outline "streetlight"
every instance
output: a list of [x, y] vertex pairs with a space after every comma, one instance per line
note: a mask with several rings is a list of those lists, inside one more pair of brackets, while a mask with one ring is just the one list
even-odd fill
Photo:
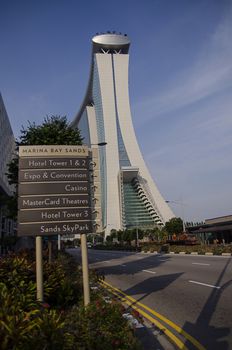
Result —
[[[86, 234], [81, 234], [81, 247], [82, 265], [83, 283], [84, 301], [84, 305], [87, 306], [90, 302], [90, 294], [89, 275], [88, 256], [87, 243]], [[104, 142], [102, 142], [95, 144], [91, 144], [90, 146], [96, 145], [97, 146], [104, 146], [108, 143]]]
[[165, 200], [166, 203], [172, 203], [176, 204], [181, 205], [182, 211], [182, 218], [183, 228], [183, 232], [185, 232], [186, 227], [185, 229], [184, 214], [184, 205], [182, 199], [181, 201]]

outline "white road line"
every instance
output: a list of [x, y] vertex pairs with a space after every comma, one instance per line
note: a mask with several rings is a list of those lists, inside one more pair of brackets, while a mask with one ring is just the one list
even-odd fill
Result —
[[121, 264], [121, 266], [125, 267], [126, 265], [125, 264]]
[[210, 266], [210, 264], [204, 263], [193, 263], [191, 264], [197, 265], [201, 265]]
[[213, 288], [219, 289], [222, 287], [218, 286], [212, 285], [199, 282], [190, 280], [189, 282], [192, 283], [201, 285]]
[[148, 270], [143, 270], [141, 271], [145, 272], [153, 274], [156, 274], [156, 272]]

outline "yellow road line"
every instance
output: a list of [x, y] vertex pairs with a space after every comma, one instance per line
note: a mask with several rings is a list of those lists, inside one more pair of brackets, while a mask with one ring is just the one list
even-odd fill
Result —
[[148, 311], [155, 316], [167, 324], [175, 330], [180, 334], [184, 336], [187, 339], [199, 350], [205, 350], [207, 349], [203, 346], [194, 338], [180, 327], [173, 322], [157, 312], [145, 305], [137, 301], [137, 300], [130, 296], [126, 294], [120, 290], [115, 287], [104, 281], [102, 281], [104, 284], [110, 288], [111, 288], [125, 296], [129, 301], [130, 299], [132, 303], [135, 303], [140, 306], [144, 309]]
[[181, 340], [180, 340], [170, 331], [158, 321], [136, 306], [130, 301], [125, 298], [121, 296], [116, 292], [114, 291], [113, 287], [111, 288], [107, 286], [103, 286], [109, 289], [111, 293], [118, 297], [121, 301], [131, 307], [137, 311], [147, 319], [154, 324], [166, 334], [166, 336], [170, 338], [173, 343], [175, 343], [178, 348], [178, 349], [185, 350], [189, 350], [184, 344]]

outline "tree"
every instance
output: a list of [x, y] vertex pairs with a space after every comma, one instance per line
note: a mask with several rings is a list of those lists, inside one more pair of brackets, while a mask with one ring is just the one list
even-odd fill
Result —
[[155, 228], [148, 229], [146, 232], [145, 236], [154, 241], [158, 241], [162, 240], [163, 236], [162, 230], [158, 227], [153, 227]]
[[[81, 145], [83, 138], [81, 137], [79, 129], [71, 127], [68, 122], [66, 116], [53, 115], [45, 117], [43, 122], [40, 126], [33, 123], [28, 122], [29, 124], [27, 128], [23, 127], [21, 131], [21, 135], [17, 141], [16, 139], [16, 152], [19, 146], [26, 145]], [[8, 171], [7, 175], [9, 183], [15, 185], [15, 191], [13, 195], [9, 199], [7, 203], [8, 211], [8, 216], [15, 219], [17, 218], [17, 204], [18, 182], [18, 151], [12, 160], [8, 165]]]
[[181, 218], [171, 218], [165, 225], [165, 229], [169, 235], [175, 234], [179, 234], [183, 232], [183, 222]]

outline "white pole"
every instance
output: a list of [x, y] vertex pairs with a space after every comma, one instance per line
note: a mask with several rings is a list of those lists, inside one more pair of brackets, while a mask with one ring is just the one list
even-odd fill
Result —
[[84, 304], [86, 307], [90, 302], [90, 296], [89, 277], [88, 264], [88, 260], [87, 243], [86, 234], [81, 234], [81, 245], [82, 263], [83, 282]]
[[139, 242], [138, 239], [139, 241], [138, 230], [138, 225], [136, 228], [136, 245], [137, 249], [139, 246]]
[[43, 270], [42, 251], [42, 237], [40, 236], [36, 236], [36, 277], [37, 295], [37, 300], [42, 302], [43, 300]]
[[48, 263], [51, 264], [52, 262], [52, 241], [49, 240], [48, 243]]
[[182, 198], [181, 200], [182, 210], [182, 214], [183, 228], [183, 232], [185, 232], [186, 228], [185, 229], [184, 215], [185, 217], [184, 210], [184, 206]]
[[62, 250], [61, 249], [61, 236], [62, 235], [58, 234], [58, 251]]

